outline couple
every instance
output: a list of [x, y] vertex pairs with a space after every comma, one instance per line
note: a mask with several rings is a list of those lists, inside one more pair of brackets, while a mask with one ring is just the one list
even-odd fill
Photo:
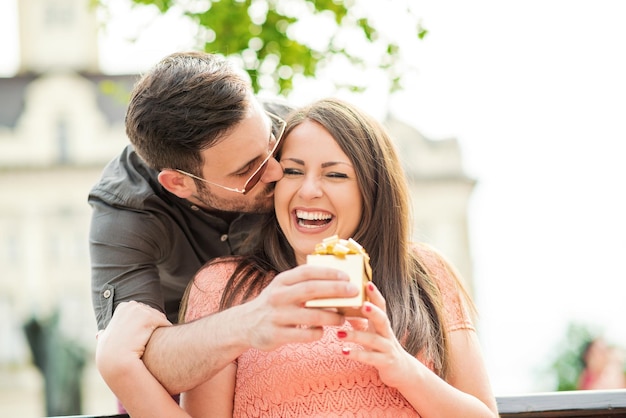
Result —
[[[202, 267], [188, 287], [182, 310], [186, 324], [171, 327], [165, 316], [149, 306], [133, 302], [118, 304], [109, 326], [98, 337], [97, 365], [104, 378], [132, 416], [498, 416], [470, 315], [471, 304], [451, 266], [436, 252], [424, 245], [412, 245], [409, 241], [410, 221], [408, 192], [401, 166], [389, 136], [375, 120], [345, 102], [328, 98], [288, 114], [285, 132], [271, 133], [265, 157], [252, 160], [240, 170], [250, 176], [247, 166], [258, 167], [239, 190], [247, 194], [256, 183], [277, 185], [257, 190], [256, 198], [273, 195], [274, 211], [264, 215], [255, 231], [258, 236], [249, 255], [217, 258]], [[258, 132], [267, 131], [272, 119], [283, 125], [275, 115], [265, 115], [253, 96], [246, 92], [248, 114], [215, 143], [199, 151], [199, 158], [187, 158], [194, 153], [172, 157], [176, 167], [145, 159], [159, 171], [159, 183], [176, 196], [202, 208], [226, 208], [226, 201], [212, 191], [226, 186], [204, 180], [202, 165], [209, 161], [218, 165], [251, 149]], [[351, 237], [364, 246], [371, 258], [374, 282], [365, 290], [369, 299], [362, 308], [363, 318], [346, 318], [335, 312], [302, 307], [306, 300], [321, 297], [346, 297], [356, 293], [341, 272], [304, 265], [305, 258], [323, 238], [336, 234], [346, 239]], [[163, 380], [155, 378], [142, 361], [158, 332], [178, 341], [182, 363], [198, 365], [189, 375], [172, 360]], [[181, 396], [181, 407], [171, 398], [172, 382], [188, 380]], [[183, 350], [191, 335], [195, 339], [187, 352]], [[228, 210], [238, 211], [234, 202]]]

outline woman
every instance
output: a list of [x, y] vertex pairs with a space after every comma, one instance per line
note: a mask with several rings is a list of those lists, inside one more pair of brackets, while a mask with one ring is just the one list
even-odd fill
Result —
[[346, 239], [351, 237], [364, 246], [371, 258], [373, 282], [366, 291], [370, 301], [363, 306], [364, 320], [350, 318], [342, 327], [325, 327], [323, 339], [312, 343], [285, 345], [271, 352], [250, 349], [213, 379], [182, 395], [181, 404], [193, 416], [314, 416], [338, 414], [342, 416], [497, 416], [497, 411], [480, 354], [477, 339], [466, 309], [470, 304], [451, 268], [438, 254], [424, 246], [412, 246], [409, 240], [410, 224], [408, 190], [398, 157], [390, 139], [378, 123], [355, 108], [339, 100], [321, 100], [291, 115], [278, 157], [285, 174], [275, 187], [275, 216], [271, 216], [264, 227], [261, 248], [251, 257], [222, 259], [208, 264], [198, 274], [188, 289], [185, 320], [190, 321], [255, 297], [272, 279], [276, 273], [306, 262], [306, 257], [322, 239], [334, 235]]
[[[349, 104], [333, 99], [319, 101], [292, 114], [278, 156], [284, 175], [275, 188], [275, 211], [263, 226], [261, 243], [252, 256], [224, 258], [207, 264], [196, 276], [188, 288], [182, 311], [186, 322], [256, 298], [276, 274], [305, 263], [306, 257], [322, 239], [333, 235], [358, 241], [369, 252], [374, 281], [365, 289], [369, 301], [362, 306], [362, 318], [347, 318], [343, 326], [324, 326], [322, 339], [307, 343], [287, 344], [270, 351], [249, 349], [214, 377], [181, 396], [181, 405], [192, 416], [262, 416], [275, 417], [298, 416], [403, 416], [496, 417], [497, 409], [480, 352], [479, 343], [468, 312], [472, 305], [451, 266], [437, 253], [425, 245], [412, 245], [409, 238], [410, 222], [408, 190], [398, 157], [389, 137], [377, 122]], [[141, 365], [140, 354], [145, 342], [140, 331], [123, 343], [132, 345], [132, 372], [119, 380], [134, 378], [135, 388], [143, 382], [152, 386], [155, 381]], [[113, 342], [120, 343], [120, 329], [106, 329], [103, 347], [98, 346], [103, 364], [109, 362], [119, 363], [126, 355], [118, 350], [114, 356]], [[159, 396], [159, 406], [152, 410], [160, 412], [174, 402], [169, 396]], [[141, 318], [127, 325], [145, 333]], [[145, 413], [152, 405], [134, 404], [138, 412]], [[124, 306], [125, 310], [138, 310], [141, 306]]]

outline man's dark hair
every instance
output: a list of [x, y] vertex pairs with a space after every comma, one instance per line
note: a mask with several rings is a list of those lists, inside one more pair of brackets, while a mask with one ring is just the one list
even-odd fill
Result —
[[248, 81], [227, 62], [222, 56], [200, 52], [184, 52], [168, 55], [158, 63], [135, 84], [126, 115], [126, 132], [137, 153], [154, 169], [159, 170], [168, 168], [179, 169], [200, 175], [200, 170], [203, 163], [200, 152], [214, 145], [245, 117], [250, 105], [249, 101], [252, 93]]

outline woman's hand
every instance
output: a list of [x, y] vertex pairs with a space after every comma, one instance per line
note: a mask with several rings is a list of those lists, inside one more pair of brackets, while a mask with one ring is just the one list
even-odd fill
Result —
[[343, 330], [338, 331], [338, 338], [343, 341], [355, 343], [361, 345], [363, 349], [342, 350], [343, 354], [352, 359], [376, 368], [383, 383], [391, 387], [397, 387], [403, 379], [404, 371], [413, 366], [415, 359], [405, 350], [397, 339], [393, 331], [389, 320], [386, 314], [386, 303], [384, 297], [371, 281], [366, 287], [366, 293], [370, 302], [365, 302], [362, 308], [362, 314], [368, 321], [367, 331], [351, 330], [347, 331]]
[[129, 361], [140, 360], [153, 331], [158, 327], [172, 325], [163, 313], [142, 303], [131, 301], [121, 303], [116, 309], [107, 328], [98, 332], [97, 336], [96, 363], [98, 370], [104, 375], [118, 371], [122, 371]]

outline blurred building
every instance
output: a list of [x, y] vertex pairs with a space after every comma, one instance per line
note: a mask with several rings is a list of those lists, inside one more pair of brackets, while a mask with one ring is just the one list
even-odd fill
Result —
[[[0, 188], [3, 196], [0, 202], [0, 313], [4, 314], [0, 326], [0, 416], [43, 416], [43, 376], [32, 366], [30, 350], [22, 328], [28, 320], [45, 321], [57, 312], [59, 317], [58, 327], [65, 338], [88, 351], [87, 361], [93, 358], [96, 327], [91, 305], [87, 238], [90, 210], [86, 200], [88, 191], [98, 178], [104, 165], [127, 143], [123, 123], [127, 93], [136, 79], [136, 75], [106, 76], [98, 72], [97, 25], [95, 17], [84, 0], [20, 0], [17, 4], [19, 9], [20, 67], [15, 77], [0, 78]], [[92, 377], [86, 377], [85, 385], [98, 384]]]
[[456, 138], [430, 140], [408, 124], [389, 116], [384, 122], [396, 142], [407, 175], [411, 193], [414, 228], [413, 236], [416, 241], [424, 241], [439, 249], [454, 265], [465, 280], [469, 291], [472, 290], [473, 271], [469, 241], [468, 213], [471, 194], [476, 182], [464, 173], [460, 147]]
[[[104, 165], [127, 144], [123, 123], [127, 95], [138, 75], [106, 75], [99, 73], [97, 47], [97, 21], [85, 0], [19, 0], [19, 15], [21, 64], [17, 75], [0, 79], [0, 233], [0, 320], [0, 391], [5, 384], [15, 385], [1, 374], [29, 363], [30, 355], [21, 327], [28, 319], [45, 317], [60, 308], [61, 327], [66, 334], [93, 350], [96, 329], [91, 306], [89, 258], [87, 241], [90, 211], [87, 201], [88, 191], [98, 178]], [[475, 182], [464, 174], [459, 146], [455, 139], [431, 141], [407, 124], [390, 117], [385, 122], [396, 140], [410, 180], [415, 219], [415, 238], [429, 242], [442, 250], [471, 284], [472, 268], [468, 237], [467, 206]]]

